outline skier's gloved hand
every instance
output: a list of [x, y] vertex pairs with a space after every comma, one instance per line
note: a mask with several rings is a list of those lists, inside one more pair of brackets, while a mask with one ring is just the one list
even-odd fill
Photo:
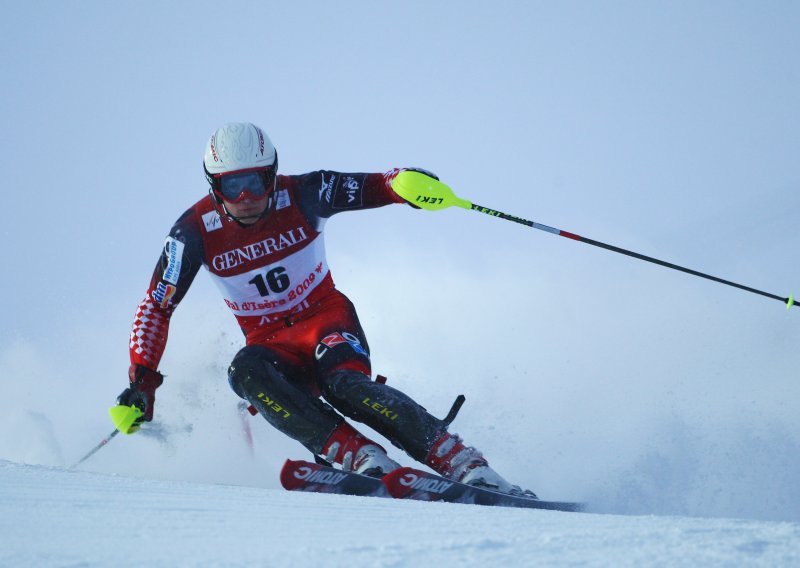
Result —
[[143, 414], [135, 423], [136, 427], [144, 421], [151, 421], [153, 417], [154, 406], [155, 402], [155, 391], [163, 382], [163, 375], [146, 367], [136, 364], [132, 364], [129, 369], [129, 373], [130, 387], [124, 390], [118, 397], [117, 402], [119, 405], [130, 406], [134, 406], [140, 409]]
[[434, 173], [424, 169], [420, 168], [404, 168], [400, 171], [410, 171], [417, 172], [432, 178], [438, 181], [439, 177]]
[[[390, 178], [387, 179], [390, 188], [392, 182], [397, 175], [398, 174], [405, 171], [411, 171], [419, 173], [432, 178], [438, 181], [439, 179], [437, 175], [427, 170], [420, 168], [401, 168], [393, 171]], [[416, 209], [421, 209], [420, 207], [408, 201], [402, 200], [407, 204]]]

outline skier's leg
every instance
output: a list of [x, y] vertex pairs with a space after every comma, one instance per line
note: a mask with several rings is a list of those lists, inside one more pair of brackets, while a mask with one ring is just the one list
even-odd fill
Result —
[[445, 422], [432, 416], [421, 406], [399, 390], [370, 380], [364, 373], [347, 369], [340, 369], [323, 377], [323, 395], [338, 410], [347, 416], [364, 423], [380, 433], [415, 459], [424, 463], [445, 477], [473, 485], [490, 487], [506, 493], [526, 495], [535, 499], [536, 495], [511, 484], [491, 468], [481, 452], [473, 447], [465, 446], [458, 435], [448, 433]]
[[429, 414], [424, 408], [400, 391], [370, 379], [371, 369], [367, 341], [351, 303], [344, 298], [344, 302], [329, 314], [331, 325], [321, 326], [320, 338], [315, 350], [319, 387], [324, 398], [337, 410], [348, 417], [368, 425], [418, 461], [423, 461], [433, 444], [446, 430], [444, 422]]
[[250, 345], [241, 349], [234, 358], [228, 370], [228, 377], [230, 385], [237, 395], [251, 403], [266, 420], [280, 431], [299, 442], [315, 454], [319, 454], [322, 450], [325, 442], [344, 419], [335, 410], [316, 397], [292, 384], [278, 368], [280, 364], [280, 356], [261, 345]]
[[403, 392], [381, 383], [374, 382], [370, 379], [371, 367], [368, 344], [354, 307], [346, 297], [339, 295], [316, 318], [318, 325], [315, 330], [319, 337], [314, 352], [319, 380], [319, 388], [324, 398], [337, 410], [348, 417], [368, 425], [418, 461], [427, 463], [427, 458], [433, 447], [447, 432], [446, 423], [430, 414], [420, 405]]
[[342, 464], [344, 469], [350, 469], [369, 475], [381, 475], [400, 466], [387, 457], [385, 451], [375, 443], [357, 432], [331, 407], [312, 394], [296, 386], [278, 369], [286, 367], [276, 353], [260, 345], [250, 345], [239, 351], [232, 362], [228, 373], [230, 385], [237, 394], [251, 403], [267, 421], [283, 433], [301, 443], [315, 455], [324, 455], [331, 461]]
[[364, 373], [346, 368], [339, 368], [322, 375], [321, 382], [323, 395], [335, 408], [348, 417], [368, 425], [418, 461], [424, 461], [433, 444], [447, 429], [443, 421], [433, 416], [407, 395], [396, 389], [380, 383], [374, 382]]
[[347, 332], [337, 332], [335, 340], [327, 336], [317, 347], [319, 382], [323, 397], [345, 416], [366, 424], [381, 434], [416, 460], [426, 464], [445, 477], [470, 484], [491, 487], [507, 493], [534, 495], [508, 482], [490, 467], [480, 451], [473, 447], [465, 446], [459, 436], [448, 433], [447, 424], [429, 413], [409, 396], [398, 390], [370, 379], [370, 364], [363, 332], [356, 320]]
[[418, 461], [423, 462], [442, 475], [468, 483], [492, 486], [507, 492], [516, 492], [520, 489], [511, 485], [490, 468], [480, 452], [464, 445], [458, 437], [447, 432], [447, 424], [429, 413], [409, 396], [398, 390], [370, 379], [371, 371], [368, 344], [352, 303], [341, 294], [329, 303], [324, 310], [315, 316], [316, 324], [313, 328], [319, 339], [314, 352], [316, 363], [319, 389], [326, 400], [337, 410], [348, 417], [368, 425]]

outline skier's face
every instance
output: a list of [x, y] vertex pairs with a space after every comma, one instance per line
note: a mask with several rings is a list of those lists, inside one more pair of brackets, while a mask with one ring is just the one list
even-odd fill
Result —
[[267, 195], [275, 186], [275, 167], [243, 170], [214, 176], [216, 181], [215, 189], [220, 197], [228, 202], [238, 203], [246, 198], [257, 199]]
[[239, 222], [245, 225], [250, 225], [258, 221], [261, 216], [265, 211], [268, 205], [268, 197], [264, 196], [260, 198], [254, 198], [250, 196], [246, 197], [235, 203], [223, 199], [226, 208], [231, 214], [237, 218]]
[[269, 205], [269, 195], [275, 190], [277, 165], [266, 168], [256, 168], [214, 175], [216, 182], [213, 189], [217, 197], [223, 201], [227, 211], [243, 225], [251, 225], [258, 221]]

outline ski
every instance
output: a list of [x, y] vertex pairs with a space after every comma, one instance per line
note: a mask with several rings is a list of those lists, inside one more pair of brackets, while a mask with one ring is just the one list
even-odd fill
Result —
[[509, 495], [485, 488], [472, 486], [449, 480], [434, 474], [408, 467], [404, 467], [394, 471], [381, 478], [375, 478], [303, 460], [286, 460], [280, 474], [281, 485], [287, 490], [295, 491], [362, 496], [387, 497], [427, 501], [439, 501], [455, 503], [554, 510], [572, 512], [578, 512], [585, 509], [585, 503], [544, 501], [526, 497]]
[[386, 487], [379, 478], [375, 478], [352, 472], [344, 471], [323, 465], [302, 460], [287, 460], [281, 470], [280, 479], [282, 485], [286, 490], [359, 496], [391, 497]]
[[449, 480], [434, 474], [408, 467], [404, 467], [391, 472], [381, 479], [391, 496], [397, 498], [427, 501], [439, 501], [490, 506], [498, 506], [541, 509], [574, 512], [584, 511], [585, 507], [584, 503], [544, 501], [527, 497], [510, 495], [485, 488], [472, 486]]

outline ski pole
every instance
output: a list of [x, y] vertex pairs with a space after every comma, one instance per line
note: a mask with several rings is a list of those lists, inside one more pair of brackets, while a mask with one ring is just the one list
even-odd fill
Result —
[[102, 440], [89, 452], [80, 460], [68, 469], [72, 469], [83, 463], [103, 447], [118, 434], [121, 432], [128, 434], [132, 434], [138, 430], [140, 425], [135, 422], [143, 415], [142, 410], [135, 406], [117, 405], [109, 409], [109, 413], [115, 425], [115, 430]]
[[578, 235], [574, 233], [555, 228], [472, 203], [455, 195], [450, 187], [430, 177], [415, 171], [403, 171], [398, 174], [392, 183], [393, 190], [410, 203], [424, 209], [433, 211], [455, 206], [486, 214], [498, 218], [514, 222], [559, 236], [567, 238], [662, 266], [780, 301], [789, 309], [796, 304], [793, 295], [783, 297], [661, 260], [622, 248]]
[[102, 440], [89, 452], [81, 459], [70, 467], [69, 469], [73, 469], [87, 460], [103, 447], [118, 434], [120, 430], [116, 429], [107, 436], [107, 437]]

